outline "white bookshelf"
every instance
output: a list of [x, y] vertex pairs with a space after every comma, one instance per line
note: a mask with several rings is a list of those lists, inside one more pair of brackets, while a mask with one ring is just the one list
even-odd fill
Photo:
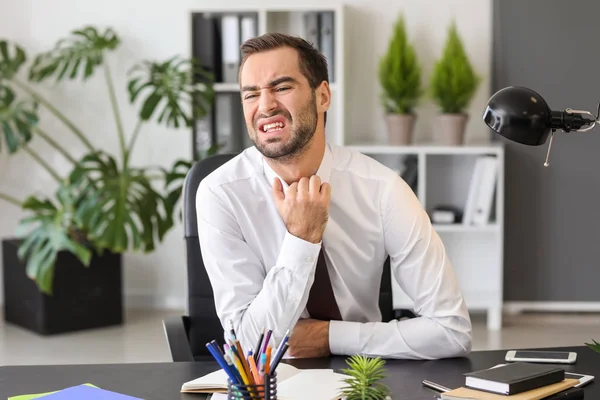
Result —
[[[485, 311], [487, 315], [487, 326], [489, 330], [499, 330], [502, 325], [503, 290], [504, 178], [504, 147], [500, 144], [454, 146], [419, 145], [405, 146], [359, 145], [347, 146], [370, 156], [400, 173], [405, 159], [408, 155], [417, 156], [418, 176], [415, 192], [421, 203], [429, 214], [439, 204], [454, 206], [464, 211], [476, 159], [480, 156], [495, 156], [498, 161], [498, 171], [494, 196], [494, 206], [489, 223], [480, 226], [466, 225], [462, 223], [444, 224], [434, 224], [434, 228], [441, 238], [457, 276], [468, 307], [470, 311]], [[393, 284], [394, 309], [412, 309], [413, 302], [394, 281]]]
[[[340, 2], [318, 2], [314, 1], [293, 5], [284, 5], [266, 0], [256, 7], [240, 7], [218, 4], [191, 9], [190, 13], [201, 13], [209, 15], [246, 14], [256, 17], [256, 34], [260, 35], [269, 32], [281, 32], [306, 37], [303, 22], [303, 14], [313, 12], [334, 12], [334, 78], [330, 80], [332, 103], [327, 115], [326, 135], [329, 142], [349, 147], [373, 157], [400, 172], [404, 158], [412, 154], [418, 158], [418, 172], [417, 197], [428, 212], [439, 203], [454, 205], [460, 208], [464, 207], [475, 161], [479, 155], [493, 155], [499, 159], [499, 170], [495, 195], [494, 220], [485, 226], [467, 226], [460, 224], [435, 224], [434, 228], [443, 241], [457, 275], [470, 311], [487, 311], [487, 329], [498, 330], [502, 324], [503, 281], [504, 185], [504, 148], [500, 145], [439, 146], [426, 144], [406, 146], [397, 146], [362, 144], [353, 144], [351, 128], [345, 121], [350, 120], [346, 114], [348, 98], [346, 90], [351, 83], [346, 81], [347, 52], [352, 50], [351, 44], [344, 41], [348, 34], [345, 22], [345, 6]], [[394, 281], [394, 309], [412, 309], [413, 304]], [[216, 82], [215, 91], [232, 93], [239, 92], [239, 84], [235, 82]], [[375, 76], [370, 78], [377, 85]]]

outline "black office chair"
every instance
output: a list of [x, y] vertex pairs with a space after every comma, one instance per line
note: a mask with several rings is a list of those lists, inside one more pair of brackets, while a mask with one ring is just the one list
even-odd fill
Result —
[[[212, 357], [206, 347], [206, 343], [215, 340], [222, 345], [223, 337], [223, 328], [217, 316], [212, 288], [204, 266], [198, 239], [196, 207], [196, 193], [201, 180], [238, 154], [218, 154], [199, 161], [192, 166], [186, 178], [183, 189], [183, 218], [187, 257], [188, 299], [188, 316], [174, 317], [165, 319], [163, 323], [168, 344], [173, 361], [190, 361], [208, 359]], [[389, 256], [385, 263], [381, 286], [379, 303], [382, 314], [382, 318], [384, 322], [411, 314], [408, 310], [393, 311], [390, 262]]]

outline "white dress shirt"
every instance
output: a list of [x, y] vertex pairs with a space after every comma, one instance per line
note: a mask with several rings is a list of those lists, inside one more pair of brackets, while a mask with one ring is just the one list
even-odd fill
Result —
[[[288, 329], [292, 329], [299, 318], [309, 317], [306, 307], [320, 249], [323, 245], [334, 292], [343, 321], [330, 321], [329, 340], [331, 353], [339, 355], [361, 354], [386, 358], [431, 359], [464, 355], [471, 350], [471, 322], [458, 282], [441, 240], [412, 190], [397, 173], [369, 157], [344, 147], [328, 144], [317, 175], [331, 186], [329, 218], [321, 243], [313, 244], [290, 234], [276, 208], [272, 196], [272, 180], [277, 176], [255, 147], [249, 148], [205, 178], [198, 187], [197, 200], [199, 238], [204, 264], [214, 291], [217, 314], [225, 328], [232, 321], [237, 335], [245, 351], [254, 348], [262, 329], [272, 329], [274, 345], [278, 344]], [[419, 317], [402, 321], [380, 322], [379, 293], [383, 265], [389, 253], [391, 263], [391, 276], [414, 302], [414, 311]]]

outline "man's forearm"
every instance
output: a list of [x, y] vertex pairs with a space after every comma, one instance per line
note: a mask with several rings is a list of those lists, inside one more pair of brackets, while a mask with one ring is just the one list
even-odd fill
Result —
[[407, 359], [435, 359], [459, 356], [466, 354], [471, 350], [471, 325], [469, 321], [459, 317], [447, 317], [436, 320], [426, 317], [420, 317], [401, 321], [364, 323], [337, 321], [331, 321], [329, 333], [330, 346], [332, 354], [342, 355], [363, 354], [375, 357]]

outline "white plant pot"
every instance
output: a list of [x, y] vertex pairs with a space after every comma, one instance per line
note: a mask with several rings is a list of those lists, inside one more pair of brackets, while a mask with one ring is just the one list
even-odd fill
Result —
[[463, 145], [464, 143], [466, 126], [469, 118], [469, 114], [440, 114], [437, 118], [437, 122], [435, 128], [434, 141], [436, 144], [453, 146]]
[[388, 143], [391, 145], [396, 145], [400, 146], [405, 145], [410, 145], [413, 143], [414, 129], [416, 118], [416, 114], [387, 114], [385, 117], [388, 135]]

